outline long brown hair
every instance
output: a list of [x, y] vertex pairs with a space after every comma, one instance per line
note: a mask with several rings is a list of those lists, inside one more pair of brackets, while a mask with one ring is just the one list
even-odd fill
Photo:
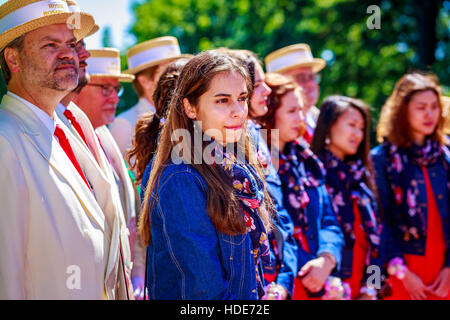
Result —
[[445, 139], [443, 132], [444, 120], [442, 111], [443, 109], [441, 98], [441, 89], [435, 76], [431, 74], [425, 74], [417, 72], [404, 75], [396, 84], [392, 94], [387, 100], [381, 111], [380, 118], [377, 127], [377, 139], [381, 144], [385, 138], [391, 143], [399, 147], [409, 147], [413, 141], [407, 115], [409, 102], [415, 93], [431, 90], [436, 94], [440, 111], [440, 117], [437, 125], [434, 131], [431, 135], [431, 139], [439, 142], [444, 145]]
[[136, 124], [132, 147], [127, 154], [127, 160], [131, 165], [132, 170], [136, 172], [136, 180], [140, 185], [143, 175], [148, 164], [153, 157], [157, 147], [157, 142], [162, 126], [162, 119], [166, 118], [172, 96], [182, 69], [189, 59], [180, 59], [169, 64], [165, 72], [161, 75], [152, 98], [155, 104], [156, 113], [147, 113], [140, 117]]
[[[176, 130], [181, 129], [186, 130], [194, 138], [194, 122], [186, 115], [183, 104], [183, 99], [187, 99], [192, 106], [198, 106], [199, 99], [209, 88], [211, 82], [215, 76], [235, 72], [241, 75], [246, 83], [249, 96], [251, 96], [252, 88], [247, 71], [233, 58], [226, 54], [217, 50], [211, 50], [200, 53], [189, 61], [184, 67], [180, 75], [169, 109], [169, 113], [161, 134], [151, 170], [149, 181], [145, 191], [145, 196], [143, 204], [143, 210], [139, 220], [138, 229], [139, 235], [143, 243], [148, 246], [151, 241], [151, 214], [157, 200], [152, 194], [157, 195], [159, 182], [163, 171], [170, 162], [170, 157], [175, 146], [182, 144], [182, 150], [190, 150], [190, 154], [183, 154], [182, 158], [189, 157], [188, 161], [194, 159], [196, 150], [192, 139], [181, 139], [173, 142], [172, 133]], [[233, 235], [244, 234], [246, 229], [239, 202], [235, 194], [231, 183], [223, 183], [229, 180], [227, 174], [218, 166], [209, 165], [203, 161], [199, 164], [189, 161], [205, 181], [208, 187], [207, 202], [207, 210], [212, 221], [217, 230], [223, 233]], [[270, 199], [266, 190], [264, 200], [258, 212], [266, 228], [270, 229], [270, 218], [271, 210]], [[245, 155], [247, 159], [255, 158], [256, 153], [246, 129], [241, 139], [245, 150]], [[256, 162], [255, 167], [260, 177], [264, 179], [261, 166]], [[207, 146], [205, 141], [200, 152]]]

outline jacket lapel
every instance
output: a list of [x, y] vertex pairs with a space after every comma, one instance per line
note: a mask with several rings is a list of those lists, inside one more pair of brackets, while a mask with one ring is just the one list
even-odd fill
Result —
[[2, 105], [3, 109], [12, 115], [23, 129], [23, 133], [26, 138], [55, 171], [71, 187], [81, 204], [89, 218], [95, 222], [104, 233], [105, 231], [105, 219], [102, 211], [96, 201], [91, 191], [86, 185], [76, 170], [73, 165], [67, 165], [70, 161], [56, 139], [43, 124], [34, 114], [31, 110], [18, 100], [5, 94], [2, 101]]

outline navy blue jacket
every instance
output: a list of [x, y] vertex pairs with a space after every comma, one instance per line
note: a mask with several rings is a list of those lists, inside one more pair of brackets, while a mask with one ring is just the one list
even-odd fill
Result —
[[[397, 216], [394, 211], [395, 198], [387, 178], [388, 152], [386, 147], [381, 145], [374, 148], [371, 152], [371, 156], [374, 164], [376, 183], [378, 188], [379, 206], [380, 211], [384, 224], [383, 232], [381, 241], [382, 247], [382, 252], [385, 257], [385, 263], [396, 257], [401, 257], [405, 254], [425, 255], [426, 238], [412, 239], [408, 241], [402, 238], [402, 234], [398, 227], [400, 223]], [[441, 217], [447, 250], [445, 264], [445, 266], [450, 266], [450, 231], [449, 212], [447, 184], [447, 174], [442, 161], [437, 161], [436, 163], [426, 168]], [[418, 182], [419, 192], [417, 199], [418, 206], [427, 221], [427, 195], [424, 175], [420, 166], [416, 165], [412, 165], [414, 178]], [[416, 228], [419, 229], [423, 226], [417, 225]]]
[[[281, 182], [276, 170], [270, 162], [270, 153], [266, 143], [260, 132], [261, 127], [249, 120], [249, 132], [254, 140], [257, 151], [265, 154], [269, 161], [266, 172], [266, 187], [269, 194], [272, 199], [274, 207], [274, 214], [272, 218], [273, 227], [269, 234], [271, 256], [274, 257], [275, 263], [270, 266], [264, 266], [264, 272], [267, 274], [277, 274], [275, 282], [281, 285], [288, 290], [289, 293], [292, 297], [293, 285], [298, 269], [297, 262], [298, 247], [296, 241], [293, 236], [294, 226], [293, 222], [289, 214], [283, 206], [283, 197], [281, 187]], [[274, 252], [275, 248], [279, 253], [277, 258]], [[272, 246], [273, 242], [277, 244], [277, 249]], [[274, 267], [280, 268], [274, 271]]]

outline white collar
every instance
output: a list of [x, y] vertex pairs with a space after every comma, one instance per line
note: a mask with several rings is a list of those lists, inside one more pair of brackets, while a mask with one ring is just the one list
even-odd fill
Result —
[[68, 108], [61, 103], [60, 102], [57, 106], [57, 108], [56, 108], [58, 112], [60, 112], [62, 115], [66, 110]]
[[56, 124], [54, 119], [56, 119], [55, 115], [53, 115], [53, 118], [41, 109], [28, 101], [9, 91], [8, 90], [7, 95], [20, 101], [21, 102], [33, 112], [36, 116], [45, 126], [50, 132], [53, 135], [56, 128]]

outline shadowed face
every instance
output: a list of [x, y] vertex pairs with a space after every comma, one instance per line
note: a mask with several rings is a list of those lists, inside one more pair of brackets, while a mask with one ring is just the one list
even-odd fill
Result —
[[271, 91], [270, 87], [265, 83], [265, 75], [263, 69], [259, 63], [255, 63], [255, 83], [252, 97], [251, 98], [251, 112], [250, 116], [255, 117], [260, 117], [265, 115], [268, 111], [267, 104], [267, 97], [270, 95]]
[[88, 50], [87, 50], [83, 39], [79, 41], [78, 40], [76, 47], [76, 51], [78, 56], [79, 62], [79, 77], [78, 90], [81, 91], [81, 89], [89, 83], [89, 76], [87, 72], [87, 65], [86, 61], [90, 56], [90, 54]]
[[279, 139], [282, 145], [289, 142], [293, 141], [299, 137], [303, 127], [304, 121], [304, 115], [303, 111], [304, 105], [301, 93], [299, 89], [290, 91], [283, 96], [281, 100], [281, 104], [280, 109], [276, 110], [275, 117], [275, 129], [279, 129]]

